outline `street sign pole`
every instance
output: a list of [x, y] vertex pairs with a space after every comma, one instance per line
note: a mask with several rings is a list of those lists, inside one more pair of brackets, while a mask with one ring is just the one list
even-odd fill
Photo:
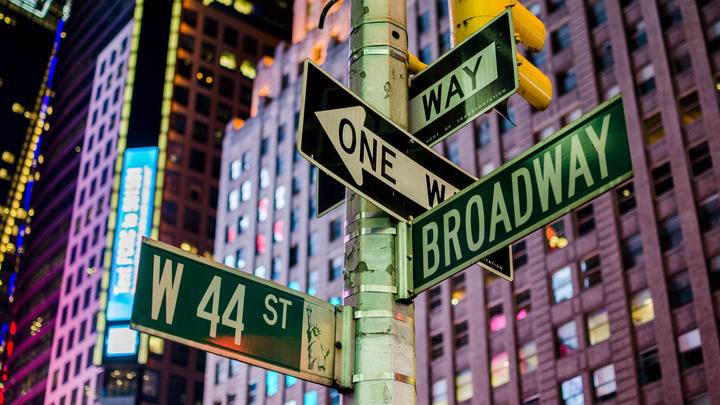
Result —
[[[359, 195], [348, 191], [346, 198], [345, 287], [344, 304], [355, 307], [355, 360], [353, 377], [354, 391], [344, 396], [344, 404], [370, 405], [379, 403], [415, 405], [414, 305], [396, 302], [395, 272], [399, 266], [398, 241], [405, 237], [405, 224], [397, 222], [383, 211]], [[350, 88], [358, 95], [404, 129], [408, 126], [408, 99], [406, 5], [404, 0], [352, 0], [351, 11], [352, 31], [350, 37], [351, 53], [349, 65]]]

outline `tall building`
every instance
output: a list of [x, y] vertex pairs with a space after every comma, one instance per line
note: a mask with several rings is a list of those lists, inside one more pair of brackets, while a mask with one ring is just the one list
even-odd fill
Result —
[[[71, 15], [57, 31], [58, 39], [63, 38], [53, 69], [56, 73], [51, 90], [45, 94], [42, 102], [46, 107], [49, 122], [43, 127], [48, 133], [34, 132], [32, 152], [33, 164], [21, 203], [28, 213], [36, 213], [29, 222], [22, 243], [18, 239], [19, 265], [16, 287], [12, 298], [14, 305], [6, 352], [8, 356], [3, 371], [7, 373], [7, 401], [11, 403], [44, 403], [55, 328], [60, 319], [57, 315], [75, 187], [87, 108], [90, 95], [95, 59], [99, 51], [128, 22], [133, 4], [126, 2], [104, 1], [78, 4], [73, 7]], [[34, 2], [38, 8], [51, 2]], [[32, 2], [16, 1], [28, 6]], [[70, 4], [66, 2], [65, 7], [69, 11]]]
[[[515, 125], [492, 112], [481, 117], [437, 146], [449, 159], [479, 176], [484, 176], [619, 92], [623, 93], [635, 178], [513, 244], [515, 279], [511, 284], [473, 266], [415, 298], [415, 313], [418, 404], [497, 404], [582, 403], [705, 404], [720, 402], [718, 332], [720, 292], [720, 138], [712, 134], [719, 123], [720, 19], [717, 1], [523, 1], [546, 24], [547, 40], [543, 52], [526, 56], [553, 81], [554, 98], [548, 110], [537, 112], [518, 96], [511, 97], [507, 114]], [[222, 162], [215, 259], [335, 302], [342, 293], [344, 210], [339, 208], [316, 220], [315, 170], [295, 155], [293, 139], [300, 104], [299, 61], [311, 56], [337, 78], [346, 82], [348, 45], [335, 45], [331, 38], [345, 39], [350, 22], [341, 12], [323, 31], [313, 30], [320, 2], [296, 1], [292, 44], [277, 49], [273, 65], [260, 67], [253, 92], [253, 116], [240, 130], [228, 126]], [[338, 403], [334, 391], [208, 354], [205, 404], [255, 403], [288, 404]], [[410, 51], [429, 63], [451, 48], [447, 3], [412, 0], [407, 2]]]
[[[34, 220], [53, 225], [53, 233], [35, 232], [27, 250], [36, 254], [23, 262], [29, 278], [54, 274], [48, 283], [32, 287], [36, 295], [27, 297], [34, 327], [46, 333], [41, 348], [27, 342], [20, 353], [40, 368], [45, 404], [102, 402], [125, 403], [148, 402], [173, 403], [201, 403], [203, 392], [204, 352], [142, 336], [129, 328], [128, 309], [132, 302], [134, 254], [141, 235], [150, 236], [209, 255], [213, 248], [214, 212], [223, 128], [230, 118], [248, 116], [255, 65], [282, 39], [290, 38], [289, 14], [283, 1], [261, 2], [164, 1], [115, 2], [79, 7], [78, 14], [85, 20], [69, 23], [68, 36], [88, 48], [69, 48], [81, 55], [70, 55], [78, 65], [56, 98], [55, 126], [40, 172], [55, 174], [34, 195], [37, 214]], [[47, 313], [38, 318], [33, 306], [41, 306]], [[42, 354], [37, 362], [28, 353]], [[51, 201], [52, 191], [61, 197]]]

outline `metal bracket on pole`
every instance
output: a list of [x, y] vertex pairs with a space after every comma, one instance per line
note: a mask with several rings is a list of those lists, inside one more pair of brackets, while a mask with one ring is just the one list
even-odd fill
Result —
[[396, 248], [397, 255], [396, 260], [396, 272], [397, 298], [400, 300], [408, 299], [413, 296], [412, 284], [412, 245], [409, 241], [409, 225], [403, 222], [397, 223]]
[[352, 376], [353, 377], [355, 349], [354, 345], [355, 323], [353, 311], [353, 307], [349, 306], [340, 306], [336, 306], [335, 342], [334, 346], [335, 350], [334, 379], [335, 386], [340, 390], [352, 390], [353, 386]]

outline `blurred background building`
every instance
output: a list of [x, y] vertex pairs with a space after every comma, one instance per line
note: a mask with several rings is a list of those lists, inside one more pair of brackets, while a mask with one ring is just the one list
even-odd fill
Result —
[[[635, 178], [514, 244], [515, 282], [507, 283], [473, 266], [415, 299], [418, 404], [498, 404], [581, 403], [705, 404], [720, 402], [719, 368], [718, 313], [720, 309], [720, 138], [712, 134], [720, 123], [718, 100], [720, 61], [720, 1], [592, 1], [539, 0], [522, 2], [546, 24], [547, 39], [544, 52], [526, 56], [553, 81], [554, 99], [547, 111], [537, 112], [517, 96], [511, 98], [508, 114], [516, 126], [494, 113], [486, 114], [436, 147], [451, 160], [478, 176], [487, 174], [619, 92], [623, 93]], [[223, 149], [214, 259], [336, 303], [342, 295], [344, 207], [316, 219], [315, 169], [296, 155], [294, 143], [299, 111], [303, 59], [308, 56], [346, 84], [348, 60], [349, 0], [328, 17], [325, 30], [316, 29], [322, 1], [295, 1], [292, 43], [276, 48], [272, 63], [260, 66], [253, 90], [253, 116], [240, 128], [228, 124]], [[208, 354], [205, 404], [338, 404], [336, 391]], [[409, 49], [428, 64], [451, 48], [447, 2], [409, 0], [408, 5]]]

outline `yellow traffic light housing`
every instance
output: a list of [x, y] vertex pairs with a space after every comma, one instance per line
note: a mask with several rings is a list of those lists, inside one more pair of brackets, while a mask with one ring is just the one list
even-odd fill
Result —
[[[461, 42], [473, 33], [485, 25], [507, 8], [511, 10], [516, 39], [533, 52], [540, 52], [544, 46], [546, 30], [543, 23], [523, 5], [515, 0], [448, 0], [450, 12], [453, 46]], [[552, 86], [550, 79], [525, 58], [518, 53], [517, 57], [518, 65], [518, 93], [532, 105], [539, 110], [543, 110], [548, 107], [552, 98]]]

